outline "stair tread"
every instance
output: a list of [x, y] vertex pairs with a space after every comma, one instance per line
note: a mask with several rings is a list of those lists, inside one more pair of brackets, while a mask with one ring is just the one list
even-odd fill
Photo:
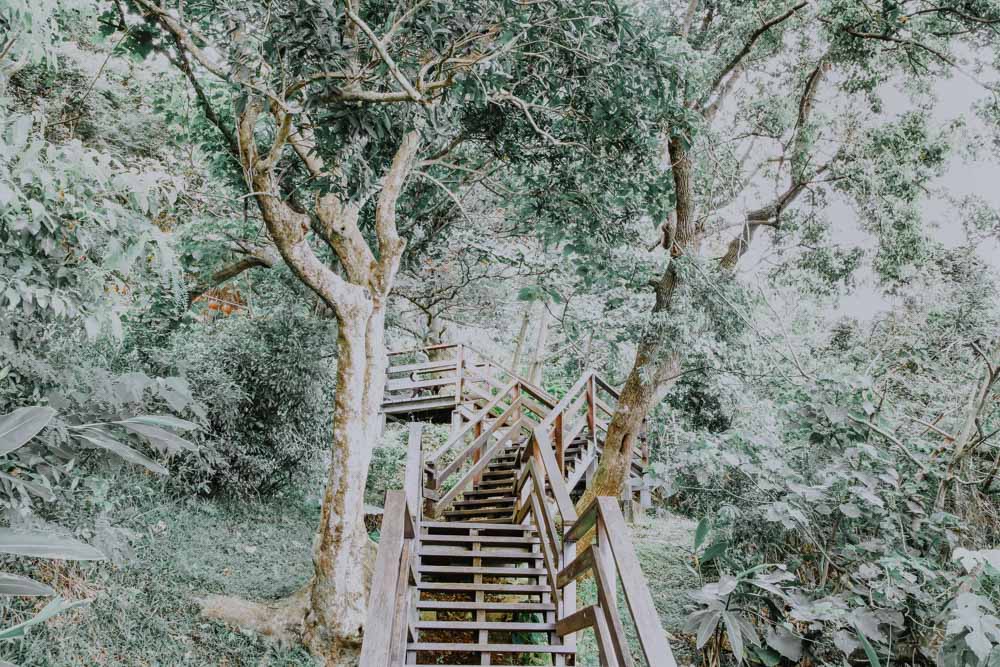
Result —
[[467, 528], [479, 530], [483, 530], [487, 529], [501, 531], [514, 531], [519, 532], [536, 533], [533, 527], [521, 524], [496, 523], [492, 524], [469, 522], [470, 523], [439, 521], [421, 521], [421, 527], [432, 529], [434, 528], [449, 529]]
[[460, 517], [480, 516], [487, 515], [498, 516], [496, 515], [508, 516], [512, 514], [513, 510], [513, 506], [504, 508], [502, 507], [485, 507], [456, 510], [449, 510], [444, 512], [445, 517], [453, 516]]
[[468, 643], [416, 642], [407, 644], [407, 650], [414, 651], [443, 651], [466, 652], [515, 653], [557, 653], [568, 654], [576, 652], [576, 648], [563, 645], [523, 644], [490, 644]]
[[534, 612], [555, 611], [557, 606], [553, 603], [517, 602], [489, 602], [467, 601], [422, 600], [416, 602], [415, 606], [419, 609], [438, 610], [449, 610], [453, 611], [466, 610], [475, 611], [479, 610], [500, 612], [515, 611], [529, 611]]
[[539, 543], [539, 539], [535, 537], [510, 536], [470, 535], [428, 535], [426, 534], [421, 536], [421, 541], [426, 544], [443, 542], [447, 543], [466, 544], [479, 542], [485, 544], [505, 544], [522, 545], [526, 546]]
[[446, 556], [456, 558], [493, 558], [516, 559], [531, 560], [543, 558], [543, 554], [539, 551], [525, 551], [503, 550], [486, 551], [482, 550], [463, 550], [459, 551], [453, 550], [429, 549], [421, 548], [418, 555], [425, 556]]
[[489, 506], [492, 504], [512, 504], [517, 498], [513, 496], [507, 496], [505, 497], [458, 501], [452, 504], [455, 507], [468, 507]]
[[542, 568], [521, 568], [480, 566], [474, 567], [459, 565], [455, 566], [421, 565], [417, 570], [422, 573], [435, 574], [479, 574], [512, 577], [530, 577], [546, 575], [546, 570]]
[[513, 486], [506, 486], [504, 487], [499, 487], [487, 489], [475, 489], [471, 491], [467, 491], [463, 493], [463, 497], [476, 496], [476, 497], [483, 496], [494, 496], [513, 492], [514, 490]]
[[550, 585], [533, 584], [510, 584], [447, 582], [426, 582], [422, 581], [414, 587], [420, 591], [443, 591], [454, 592], [483, 591], [503, 593], [545, 593], [553, 591]]
[[413, 626], [419, 629], [472, 630], [488, 630], [501, 632], [505, 631], [520, 632], [540, 632], [555, 631], [556, 623], [534, 622], [501, 622], [479, 621], [416, 621]]

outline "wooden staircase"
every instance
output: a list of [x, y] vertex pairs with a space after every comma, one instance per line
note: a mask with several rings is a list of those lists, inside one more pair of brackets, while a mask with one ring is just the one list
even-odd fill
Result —
[[[671, 667], [675, 664], [646, 585], [617, 498], [599, 497], [578, 517], [572, 499], [584, 491], [598, 461], [616, 393], [594, 373], [588, 371], [560, 400], [462, 346], [444, 346], [455, 353], [451, 367], [437, 356], [422, 363], [400, 358], [389, 370], [386, 414], [452, 422], [452, 435], [443, 447], [424, 453], [421, 422], [411, 423], [404, 491], [388, 492], [361, 658], [362, 667], [393, 667], [427, 665], [577, 665], [577, 633], [593, 627], [602, 666], [626, 667], [635, 664], [622, 622], [634, 624], [640, 652], [651, 667]], [[589, 572], [597, 583], [598, 602], [578, 610], [575, 579]], [[575, 552], [578, 540], [592, 530], [596, 539], [579, 555]], [[403, 367], [409, 380], [393, 383], [393, 369]], [[641, 453], [632, 472], [640, 475], [644, 461]], [[619, 610], [619, 583], [627, 605]], [[416, 392], [436, 387], [432, 396]], [[433, 378], [420, 378], [425, 367]]]

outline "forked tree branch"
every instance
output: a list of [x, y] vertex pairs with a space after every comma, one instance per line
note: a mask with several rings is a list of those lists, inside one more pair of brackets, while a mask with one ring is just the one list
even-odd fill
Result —
[[761, 37], [769, 30], [787, 20], [808, 4], [807, 0], [802, 0], [781, 14], [768, 19], [751, 34], [741, 49], [720, 71], [714, 79], [703, 98], [706, 100], [716, 93], [725, 78], [732, 73], [734, 77], [738, 77], [740, 66]]

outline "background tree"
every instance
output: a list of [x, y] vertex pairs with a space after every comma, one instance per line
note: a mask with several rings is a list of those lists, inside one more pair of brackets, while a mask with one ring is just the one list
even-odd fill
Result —
[[661, 117], [662, 175], [652, 177], [668, 182], [663, 206], [651, 209], [659, 224], [660, 268], [648, 268], [653, 295], [620, 403], [612, 422], [593, 493], [616, 493], [626, 478], [627, 462], [647, 414], [682, 370], [695, 339], [704, 335], [703, 324], [685, 320], [683, 302], [704, 298], [705, 289], [723, 299], [714, 284], [736, 268], [762, 230], [771, 230], [777, 247], [808, 246], [785, 259], [790, 263], [827, 267], [829, 278], [841, 279], [859, 265], [859, 255], [836, 248], [837, 227], [821, 206], [844, 196], [860, 214], [861, 224], [877, 237], [881, 248], [872, 259], [876, 273], [890, 280], [904, 268], [920, 262], [925, 245], [920, 204], [927, 181], [941, 170], [948, 140], [928, 128], [929, 105], [916, 103], [911, 111], [894, 118], [880, 117], [890, 85], [899, 85], [916, 95], [930, 82], [965, 72], [962, 60], [988, 59], [993, 55], [1000, 8], [994, 3], [929, 3], [917, 7], [891, 1], [874, 10], [861, 2], [763, 2], [751, 4], [693, 0], [671, 13], [653, 9], [650, 25], [665, 25], [665, 32], [650, 38], [678, 56], [664, 83], [671, 108]]

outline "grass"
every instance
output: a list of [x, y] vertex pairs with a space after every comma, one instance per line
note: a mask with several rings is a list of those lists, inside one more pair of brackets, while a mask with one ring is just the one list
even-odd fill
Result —
[[[189, 498], [165, 502], [153, 489], [128, 495], [113, 502], [109, 524], [129, 529], [134, 556], [125, 564], [39, 564], [33, 573], [70, 598], [93, 598], [92, 604], [68, 613], [32, 630], [25, 640], [0, 646], [0, 657], [26, 667], [114, 666], [159, 667], [220, 665], [266, 667], [314, 665], [312, 659], [301, 648], [277, 646], [274, 642], [199, 618], [196, 597], [212, 592], [259, 600], [280, 598], [306, 583], [311, 570], [311, 540], [320, 516], [317, 501], [295, 493], [285, 493], [265, 502], [241, 503]], [[4, 626], [13, 620], [9, 608], [3, 620]]]

